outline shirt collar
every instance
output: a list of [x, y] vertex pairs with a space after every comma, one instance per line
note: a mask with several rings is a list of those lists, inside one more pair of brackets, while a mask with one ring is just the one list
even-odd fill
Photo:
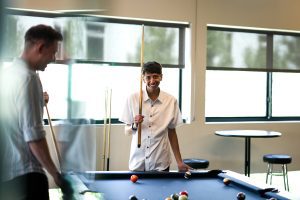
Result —
[[[161, 89], [158, 97], [155, 102], [159, 102], [162, 103], [164, 99], [164, 93]], [[146, 90], [147, 89], [143, 90], [143, 100], [144, 102], [148, 101], [152, 101], [149, 97]]]
[[14, 65], [17, 65], [15, 66], [23, 68], [33, 73], [37, 73], [37, 71], [35, 70], [30, 69], [30, 68], [26, 61], [20, 57], [16, 57], [16, 59], [15, 57], [13, 61]]

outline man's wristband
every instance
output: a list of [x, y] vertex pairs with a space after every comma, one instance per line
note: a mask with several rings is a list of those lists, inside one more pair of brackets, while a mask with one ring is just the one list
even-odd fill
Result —
[[135, 123], [134, 124], [133, 122], [131, 127], [133, 131], [136, 131], [137, 129], [137, 127]]

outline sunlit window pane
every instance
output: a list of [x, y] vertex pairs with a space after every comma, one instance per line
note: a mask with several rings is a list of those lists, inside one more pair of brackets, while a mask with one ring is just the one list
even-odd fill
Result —
[[3, 42], [3, 46], [5, 46], [5, 51], [3, 51], [2, 58], [7, 59], [11, 59], [20, 55], [24, 45], [24, 37], [25, 33], [31, 26], [40, 24], [44, 24], [49, 25], [54, 27], [55, 23], [55, 19], [51, 18], [40, 17], [22, 16], [13, 15], [9, 15], [5, 17], [5, 23], [2, 32], [4, 38]]
[[[160, 84], [160, 88], [164, 91], [170, 94], [176, 98], [178, 101], [179, 99], [179, 90], [180, 86], [179, 75], [179, 69], [177, 68], [163, 68], [162, 74], [163, 72], [163, 78]], [[186, 98], [188, 98], [187, 96]]]
[[73, 108], [72, 111], [72, 118], [81, 118], [102, 119], [105, 115], [105, 91], [112, 90], [112, 116], [118, 116], [120, 111], [121, 106], [123, 101], [125, 101], [126, 95], [128, 88], [132, 89], [139, 85], [134, 82], [140, 83], [138, 81], [139, 68], [112, 67], [97, 65], [75, 64], [72, 68], [72, 78], [71, 85], [72, 89], [71, 96]]
[[212, 67], [218, 67], [241, 68], [266, 68], [266, 35], [263, 34], [251, 33], [231, 32], [225, 31], [207, 30], [207, 66]]
[[300, 116], [300, 95], [299, 91], [300, 81], [300, 74], [298, 73], [273, 73], [273, 85], [272, 96], [273, 94], [272, 103], [272, 115], [275, 116], [281, 116], [285, 117], [290, 116]]
[[[62, 28], [65, 32], [67, 39], [64, 43], [64, 47], [66, 52], [66, 57], [74, 59], [89, 59], [109, 62], [140, 63], [142, 27], [141, 25], [130, 24], [110, 23], [95, 21], [87, 21], [87, 19], [83, 17], [78, 17], [76, 18], [67, 18], [61, 19], [62, 23]], [[168, 64], [179, 64], [179, 28], [155, 27], [150, 27], [146, 26], [144, 29], [144, 60], [155, 60], [161, 63]], [[82, 38], [79, 41], [78, 38]]]
[[[39, 74], [41, 81], [43, 85], [43, 90], [49, 94], [49, 101], [48, 105], [50, 114], [51, 114], [51, 118], [56, 119], [65, 119], [67, 118], [68, 110], [68, 65], [54, 64], [49, 64], [44, 72], [39, 72]], [[48, 119], [45, 111], [44, 114], [44, 119]]]
[[206, 89], [205, 106], [206, 110], [205, 117], [249, 117], [266, 116], [266, 73], [262, 72], [247, 72], [225, 71], [220, 71], [215, 70], [211, 71], [206, 71]]
[[[79, 119], [83, 118], [90, 119], [103, 119], [105, 116], [105, 110], [110, 108], [105, 107], [105, 92], [111, 90], [112, 93], [111, 98], [111, 118], [118, 118], [122, 110], [127, 97], [131, 94], [139, 91], [140, 75], [140, 67], [114, 67], [101, 65], [87, 64], [74, 64], [70, 70], [71, 79], [70, 88], [67, 88], [67, 75], [64, 70], [65, 68], [61, 66], [49, 66], [45, 72], [41, 73], [41, 78], [44, 84], [44, 88], [48, 91], [50, 98], [49, 106], [53, 105], [51, 109], [53, 113], [53, 117], [61, 119], [70, 118], [75, 118]], [[163, 70], [163, 79], [161, 83], [161, 89], [175, 96], [178, 100], [179, 92], [179, 69], [165, 68]], [[70, 94], [70, 99], [65, 95]], [[109, 101], [106, 105], [109, 106]]]
[[144, 51], [145, 60], [155, 60], [160, 63], [167, 64], [184, 64], [179, 62], [179, 28], [153, 27], [145, 27], [145, 39], [144, 43], [145, 53]]
[[285, 69], [296, 70], [294, 69], [300, 70], [300, 37], [293, 36], [279, 35], [275, 35], [274, 38], [274, 48], [273, 52], [274, 56], [273, 55], [274, 64], [274, 68], [279, 69]]

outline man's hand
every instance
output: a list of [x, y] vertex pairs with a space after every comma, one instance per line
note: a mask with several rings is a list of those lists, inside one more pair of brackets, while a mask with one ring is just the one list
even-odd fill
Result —
[[74, 193], [74, 188], [72, 186], [72, 182], [68, 179], [68, 175], [64, 175], [59, 173], [58, 172], [55, 178], [54, 176], [54, 180], [58, 187], [60, 187], [63, 194], [63, 200], [75, 200]]
[[49, 96], [47, 92], [43, 92], [43, 96], [45, 104], [47, 104], [49, 101]]
[[180, 171], [184, 171], [185, 172], [191, 170], [193, 170], [193, 168], [192, 168], [184, 163], [185, 162], [180, 162], [178, 165], [178, 170]]
[[140, 115], [136, 115], [134, 119], [135, 124], [138, 124], [143, 122], [144, 116], [139, 114]]

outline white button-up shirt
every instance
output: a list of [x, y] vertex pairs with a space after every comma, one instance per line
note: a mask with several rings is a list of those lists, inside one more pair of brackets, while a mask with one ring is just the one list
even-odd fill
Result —
[[[129, 165], [129, 169], [135, 171], [162, 171], [169, 167], [171, 163], [171, 156], [168, 135], [168, 129], [174, 129], [180, 124], [182, 124], [182, 119], [177, 100], [171, 95], [161, 90], [158, 98], [154, 102], [149, 98], [147, 92], [143, 91], [142, 115], [144, 116], [144, 121], [142, 122], [141, 143], [141, 148], [137, 147], [138, 136], [137, 131], [133, 131], [130, 154]], [[134, 117], [139, 114], [139, 93], [134, 93], [128, 98], [122, 115], [119, 120], [127, 124], [131, 124], [134, 123]]]
[[0, 144], [3, 151], [0, 156], [1, 160], [1, 166], [4, 171], [2, 175], [2, 181], [6, 181], [27, 173], [34, 172], [44, 173], [43, 169], [41, 165], [32, 153], [29, 147], [28, 142], [29, 142], [45, 138], [45, 131], [42, 124], [43, 110], [44, 103], [42, 86], [38, 76], [34, 71], [28, 69], [28, 67], [24, 61], [16, 58], [11, 66], [1, 71], [0, 84], [0, 132]]

